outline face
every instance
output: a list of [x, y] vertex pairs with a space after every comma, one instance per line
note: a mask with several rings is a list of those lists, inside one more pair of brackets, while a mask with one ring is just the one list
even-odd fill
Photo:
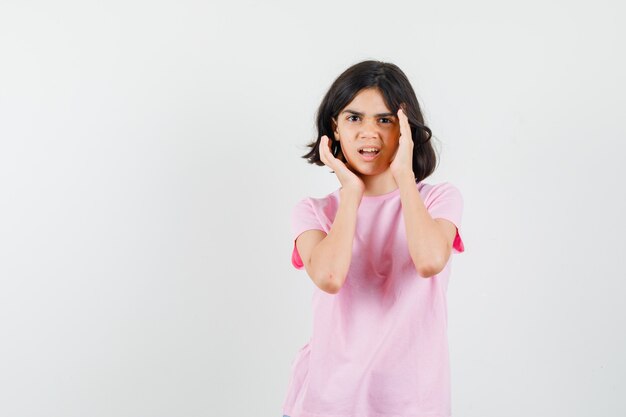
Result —
[[[368, 88], [360, 91], [348, 105], [341, 110], [337, 118], [333, 120], [335, 128], [335, 138], [340, 142], [342, 152], [346, 160], [346, 166], [358, 175], [377, 175], [388, 169], [392, 158], [398, 146], [400, 133], [399, 123], [397, 115], [386, 106], [382, 95], [377, 88]], [[373, 148], [378, 149], [376, 153], [363, 152], [364, 148]]]

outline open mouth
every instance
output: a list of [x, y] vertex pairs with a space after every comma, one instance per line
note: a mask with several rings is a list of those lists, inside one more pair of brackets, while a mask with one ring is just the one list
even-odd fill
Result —
[[369, 161], [370, 161], [376, 158], [380, 152], [380, 149], [372, 147], [365, 147], [358, 150], [358, 151], [362, 156], [364, 160]]
[[368, 148], [369, 147], [365, 147], [358, 150], [358, 152], [365, 156], [373, 156], [377, 155], [380, 151], [380, 149], [372, 147]]

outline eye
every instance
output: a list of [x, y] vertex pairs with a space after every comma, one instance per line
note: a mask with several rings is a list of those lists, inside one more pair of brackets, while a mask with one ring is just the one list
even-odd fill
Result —
[[386, 120], [386, 122], [384, 122], [385, 124], [392, 123], [392, 120], [388, 118], [382, 118], [379, 120]]
[[351, 115], [347, 117], [347, 121], [348, 120], [352, 121], [351, 118], [354, 117], [358, 118], [359, 117], [355, 115]]

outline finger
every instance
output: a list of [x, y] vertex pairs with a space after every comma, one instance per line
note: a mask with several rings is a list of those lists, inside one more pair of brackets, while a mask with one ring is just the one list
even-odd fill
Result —
[[320, 156], [323, 157], [322, 160], [326, 166], [331, 167], [332, 169], [333, 161], [334, 157], [333, 157], [331, 152], [329, 143], [330, 141], [328, 137], [329, 136], [324, 135], [321, 140], [320, 147]]
[[326, 136], [325, 135], [321, 137], [319, 146], [320, 158], [325, 165], [328, 165], [328, 159], [326, 154], [327, 144]]
[[402, 109], [398, 109], [398, 115], [400, 122], [400, 127], [401, 135], [410, 138], [410, 126], [408, 120], [408, 118]]

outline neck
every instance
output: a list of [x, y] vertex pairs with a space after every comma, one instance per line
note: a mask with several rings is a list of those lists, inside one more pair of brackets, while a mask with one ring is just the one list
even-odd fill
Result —
[[360, 177], [364, 184], [365, 188], [364, 195], [367, 196], [373, 196], [385, 194], [389, 193], [393, 191], [399, 187], [395, 180], [389, 169], [388, 169], [381, 174], [375, 175], [361, 175]]

